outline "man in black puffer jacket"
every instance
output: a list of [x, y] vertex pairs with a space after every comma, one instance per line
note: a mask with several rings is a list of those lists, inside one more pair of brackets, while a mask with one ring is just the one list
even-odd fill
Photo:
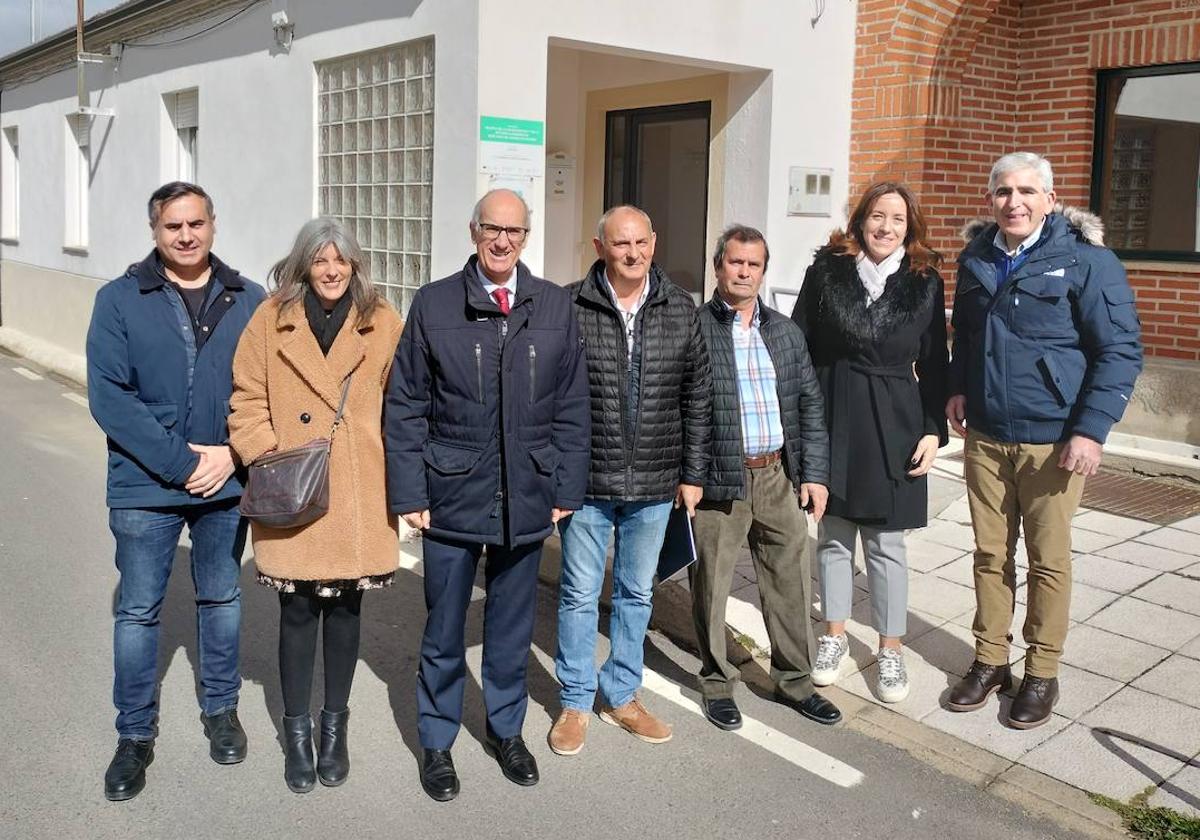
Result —
[[[573, 755], [582, 750], [597, 688], [601, 695], [601, 717], [652, 744], [670, 740], [671, 729], [642, 706], [636, 693], [641, 684], [643, 643], [650, 616], [653, 580], [672, 502], [694, 512], [708, 468], [711, 400], [708, 362], [693, 300], [652, 262], [655, 238], [648, 215], [635, 207], [623, 206], [611, 209], [600, 219], [595, 245], [599, 258], [585, 279], [569, 287], [585, 343], [591, 400], [592, 436], [587, 496], [580, 511], [559, 523], [563, 552], [556, 672], [561, 684], [562, 711], [551, 730], [550, 745], [557, 754]], [[607, 547], [617, 529], [610, 653], [597, 678], [595, 659], [599, 599], [605, 571]]]
[[713, 398], [712, 460], [694, 521], [697, 560], [690, 570], [694, 620], [702, 664], [699, 679], [706, 717], [719, 728], [730, 730], [741, 727], [741, 716], [732, 695], [740, 672], [726, 658], [725, 610], [738, 553], [749, 537], [771, 648], [771, 671], [777, 699], [818, 723], [833, 724], [842, 718], [838, 709], [814, 691], [811, 678], [812, 638], [809, 617], [811, 600], [806, 507], [819, 522], [828, 498], [829, 450], [822, 395], [803, 333], [789, 318], [764, 305], [757, 297], [770, 256], [763, 235], [756, 229], [735, 224], [719, 238], [713, 258], [718, 291], [701, 312], [701, 324], [712, 364]]

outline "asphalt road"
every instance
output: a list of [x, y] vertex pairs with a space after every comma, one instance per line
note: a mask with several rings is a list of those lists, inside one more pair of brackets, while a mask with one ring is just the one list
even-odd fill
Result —
[[526, 789], [508, 783], [481, 747], [484, 726], [478, 676], [483, 604], [474, 603], [468, 635], [474, 681], [468, 680], [465, 726], [454, 751], [463, 791], [454, 803], [436, 804], [424, 795], [417, 780], [414, 675], [424, 612], [420, 577], [403, 570], [393, 588], [365, 596], [361, 658], [350, 708], [351, 777], [344, 786], [297, 797], [284, 787], [277, 721], [282, 712], [276, 665], [277, 600], [254, 582], [251, 560], [244, 567], [241, 718], [250, 736], [250, 757], [240, 765], [222, 768], [209, 760], [196, 702], [194, 622], [187, 545], [181, 546], [162, 618], [160, 733], [145, 792], [130, 802], [109, 804], [103, 797], [102, 776], [115, 744], [111, 698], [111, 633], [116, 575], [104, 503], [104, 442], [78, 389], [42, 375], [20, 359], [0, 354], [0, 715], [9, 739], [0, 754], [0, 838], [323, 838], [327, 837], [500, 838], [1039, 838], [1076, 836], [870, 737], [838, 727], [822, 728], [742, 687], [738, 696], [749, 723], [740, 735], [718, 731], [695, 712], [694, 659], [655, 633], [647, 643], [647, 705], [676, 724], [673, 742], [652, 747], [594, 719], [585, 751], [571, 759], [553, 756], [544, 740], [558, 702], [553, 670], [554, 592], [541, 591], [525, 734], [543, 772], [540, 785]]

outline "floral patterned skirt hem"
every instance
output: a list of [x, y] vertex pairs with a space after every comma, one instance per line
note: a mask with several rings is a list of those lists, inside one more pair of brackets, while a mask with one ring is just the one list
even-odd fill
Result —
[[273, 577], [259, 573], [256, 582], [285, 594], [299, 593], [310, 597], [335, 598], [347, 592], [380, 589], [391, 586], [394, 580], [394, 573], [366, 576], [356, 579], [306, 580], [297, 580]]

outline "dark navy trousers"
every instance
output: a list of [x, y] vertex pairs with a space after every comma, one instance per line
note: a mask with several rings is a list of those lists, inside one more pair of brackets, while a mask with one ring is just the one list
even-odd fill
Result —
[[[465, 622], [477, 565], [485, 545], [426, 536], [423, 540], [424, 591], [428, 615], [422, 642], [417, 688], [419, 738], [423, 749], [451, 749], [461, 724], [466, 669], [465, 648]], [[543, 545], [539, 542], [512, 548], [486, 544], [485, 575], [486, 585], [482, 673], [483, 691], [489, 729], [498, 737], [505, 738], [521, 734], [527, 706], [526, 672], [535, 618], [537, 575]]]

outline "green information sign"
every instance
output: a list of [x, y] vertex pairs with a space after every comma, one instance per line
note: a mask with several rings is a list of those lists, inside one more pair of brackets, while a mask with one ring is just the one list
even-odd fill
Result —
[[544, 122], [491, 116], [480, 116], [480, 141], [485, 142], [531, 145], [544, 145]]

